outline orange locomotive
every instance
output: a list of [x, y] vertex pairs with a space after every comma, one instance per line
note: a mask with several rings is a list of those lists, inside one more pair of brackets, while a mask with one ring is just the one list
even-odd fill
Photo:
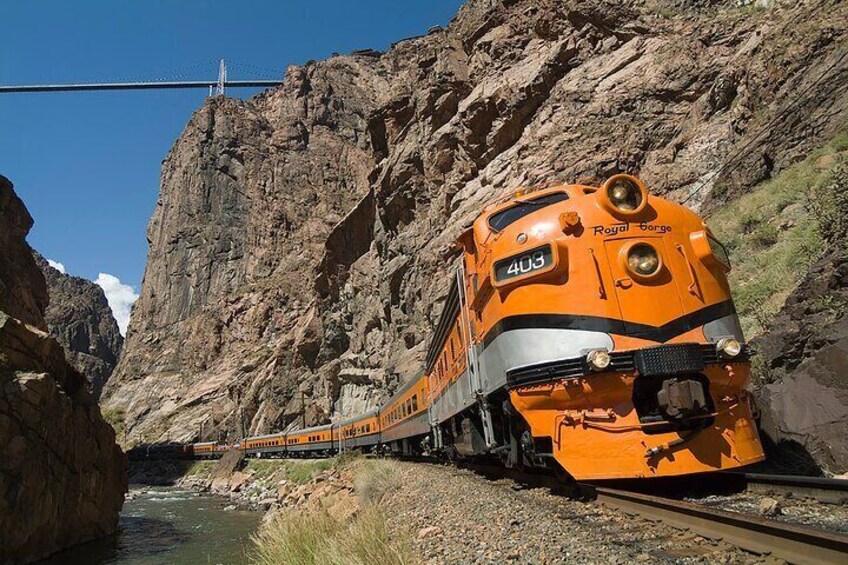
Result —
[[351, 448], [396, 453], [436, 452], [448, 456], [498, 455], [507, 466], [541, 466], [563, 471], [577, 480], [660, 477], [729, 469], [761, 461], [764, 457], [754, 421], [752, 399], [745, 389], [751, 371], [725, 274], [731, 269], [727, 253], [696, 214], [680, 205], [651, 195], [637, 178], [615, 174], [600, 187], [577, 185], [557, 186], [509, 196], [486, 208], [458, 241], [461, 252], [442, 314], [428, 348], [423, 373], [403, 385], [381, 408], [336, 424], [243, 440], [241, 449], [257, 454], [331, 454]]
[[750, 368], [726, 277], [730, 267], [727, 253], [695, 213], [666, 199], [650, 196], [640, 180], [624, 174], [613, 176], [599, 188], [579, 185], [559, 186], [511, 197], [486, 208], [460, 240], [463, 255], [427, 360], [434, 448], [467, 455], [487, 452], [500, 454], [507, 465], [559, 466], [577, 480], [669, 476], [734, 468], [764, 459], [754, 421], [752, 400], [746, 389]]

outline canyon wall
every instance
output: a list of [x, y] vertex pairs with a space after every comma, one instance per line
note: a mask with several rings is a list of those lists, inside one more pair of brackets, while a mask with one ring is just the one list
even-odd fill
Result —
[[284, 84], [246, 101], [211, 97], [193, 116], [163, 163], [159, 200], [147, 231], [150, 244], [146, 273], [118, 368], [104, 391], [106, 405], [124, 411], [131, 441], [214, 439], [285, 428], [304, 419], [310, 425], [377, 405], [398, 384], [420, 369], [427, 338], [438, 317], [448, 284], [454, 239], [488, 200], [521, 185], [603, 178], [623, 170], [641, 175], [651, 189], [706, 212], [781, 170], [842, 130], [848, 122], [848, 72], [844, 60], [848, 4], [831, 0], [779, 3], [767, 10], [736, 6], [735, 2], [556, 0], [471, 0], [447, 26], [395, 44], [384, 53], [364, 50], [288, 69]]
[[47, 286], [25, 238], [34, 221], [5, 177], [0, 176], [0, 563], [17, 563], [35, 561], [61, 549], [115, 532], [126, 486], [126, 459], [116, 444], [114, 431], [102, 418], [96, 402], [86, 389], [85, 377], [66, 362], [64, 350], [47, 332], [45, 313], [48, 301]]
[[116, 366], [123, 342], [123, 338], [102, 289], [91, 281], [63, 273], [54, 268], [39, 254], [35, 252], [35, 259], [47, 283], [49, 301], [45, 313], [45, 319], [49, 332], [63, 347], [68, 362], [87, 379], [89, 388], [95, 398], [99, 398], [102, 388]]

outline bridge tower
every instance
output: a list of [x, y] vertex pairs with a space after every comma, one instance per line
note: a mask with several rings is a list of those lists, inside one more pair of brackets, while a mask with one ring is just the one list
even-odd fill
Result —
[[217, 84], [215, 91], [215, 96], [225, 96], [225, 84], [227, 80], [227, 70], [224, 59], [220, 59], [219, 72]]

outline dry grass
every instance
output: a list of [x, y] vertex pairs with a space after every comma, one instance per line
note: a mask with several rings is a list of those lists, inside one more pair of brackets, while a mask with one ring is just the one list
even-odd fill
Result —
[[821, 187], [828, 187], [838, 166], [848, 158], [848, 136], [842, 134], [803, 161], [783, 171], [773, 179], [756, 187], [753, 191], [729, 203], [709, 219], [708, 224], [729, 249], [734, 267], [729, 277], [735, 301], [746, 336], [750, 337], [767, 330], [787, 297], [805, 275], [809, 266], [819, 257], [825, 246], [822, 227], [829, 228], [838, 209], [834, 191], [826, 191]]
[[355, 476], [355, 489], [361, 501], [360, 510], [348, 521], [337, 520], [322, 510], [311, 510], [281, 514], [264, 526], [253, 539], [255, 547], [252, 556], [253, 562], [263, 565], [369, 565], [374, 564], [399, 565], [414, 563], [408, 539], [390, 539], [385, 516], [379, 504], [386, 494], [399, 486], [399, 465], [392, 461], [356, 461], [352, 463]]
[[357, 468], [354, 483], [354, 489], [363, 505], [378, 505], [386, 494], [397, 489], [400, 485], [400, 466], [396, 461], [388, 460], [371, 460], [362, 462]]
[[255, 551], [252, 556], [253, 562], [262, 565], [368, 565], [376, 564], [401, 565], [413, 562], [408, 544], [401, 542], [395, 542], [389, 539], [385, 516], [377, 506], [364, 507], [348, 524], [337, 520], [322, 511], [310, 511], [281, 515], [268, 524], [254, 537]]

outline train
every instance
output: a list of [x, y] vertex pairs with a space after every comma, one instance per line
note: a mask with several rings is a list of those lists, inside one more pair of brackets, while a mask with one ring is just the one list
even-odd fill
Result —
[[509, 468], [546, 468], [571, 480], [641, 479], [695, 474], [739, 468], [765, 459], [756, 424], [757, 407], [746, 387], [750, 378], [750, 358], [726, 278], [731, 266], [728, 251], [693, 210], [649, 192], [641, 180], [629, 174], [615, 174], [602, 183], [568, 184], [512, 191], [487, 205], [458, 239], [456, 262], [445, 267], [449, 288], [439, 320], [431, 336], [420, 373], [403, 384], [384, 404], [366, 413], [320, 426], [242, 439], [230, 447], [207, 442], [188, 447], [195, 457], [216, 457], [231, 447], [256, 457], [326, 456], [353, 449], [388, 455], [428, 455], [447, 458], [493, 457]]

